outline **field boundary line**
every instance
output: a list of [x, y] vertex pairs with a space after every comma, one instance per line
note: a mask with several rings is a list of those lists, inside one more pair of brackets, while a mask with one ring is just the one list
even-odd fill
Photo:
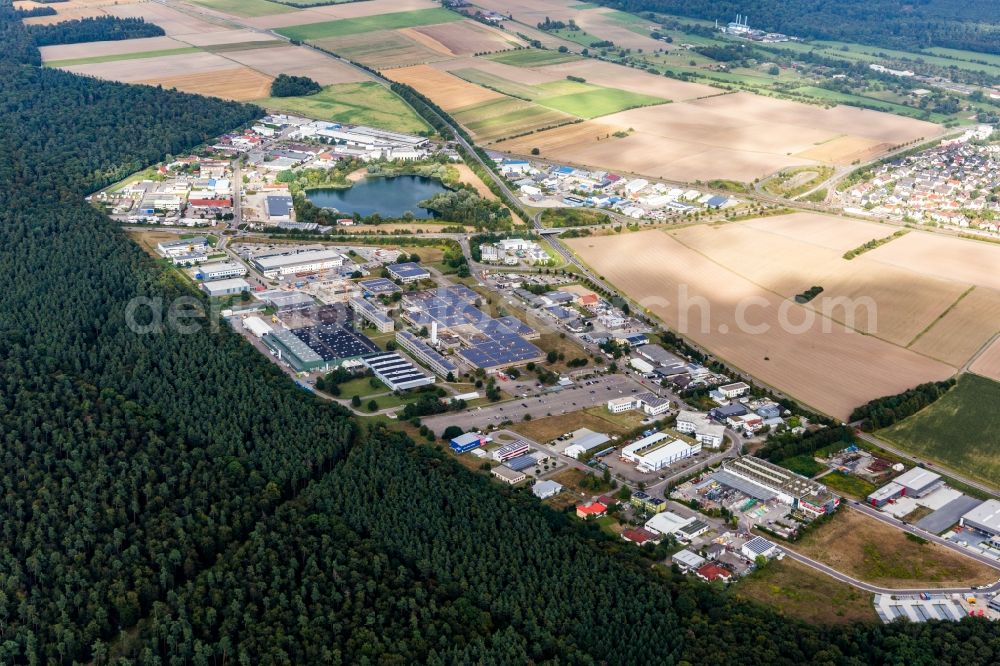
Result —
[[905, 347], [908, 349], [919, 340], [922, 336], [928, 332], [943, 319], [963, 300], [977, 288], [977, 285], [971, 285], [968, 289], [958, 296], [954, 302], [950, 305], [937, 317], [913, 338]]

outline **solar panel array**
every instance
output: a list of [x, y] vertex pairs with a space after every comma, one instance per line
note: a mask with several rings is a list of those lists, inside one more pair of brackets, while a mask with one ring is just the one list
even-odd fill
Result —
[[393, 390], [401, 390], [434, 383], [434, 378], [421, 371], [408, 360], [397, 353], [388, 352], [365, 355], [362, 360], [374, 373], [379, 379]]
[[297, 329], [291, 332], [325, 361], [332, 361], [357, 357], [378, 351], [378, 347], [366, 337], [343, 325], [335, 324], [321, 324], [309, 327]]
[[411, 307], [407, 312], [407, 316], [415, 325], [428, 326], [436, 321], [441, 329], [470, 326], [482, 333], [482, 339], [457, 353], [473, 366], [486, 369], [526, 362], [542, 358], [542, 351], [521, 337], [517, 331], [530, 328], [522, 324], [514, 329], [500, 320], [494, 319], [473, 305], [479, 295], [465, 286], [452, 286], [417, 293], [406, 297]]

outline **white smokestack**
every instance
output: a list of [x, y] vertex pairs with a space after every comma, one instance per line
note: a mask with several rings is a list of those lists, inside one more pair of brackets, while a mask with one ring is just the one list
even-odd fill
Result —
[[438, 341], [437, 330], [437, 322], [433, 320], [431, 330], [431, 344], [436, 345]]

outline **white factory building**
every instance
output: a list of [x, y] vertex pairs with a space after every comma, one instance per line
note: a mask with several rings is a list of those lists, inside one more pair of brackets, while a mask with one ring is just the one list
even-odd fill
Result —
[[247, 270], [243, 265], [236, 262], [217, 262], [205, 264], [198, 268], [195, 275], [197, 279], [205, 281], [211, 281], [242, 277], [246, 275]]
[[258, 338], [263, 338], [263, 336], [273, 332], [273, 328], [261, 318], [256, 316], [248, 316], [243, 321], [243, 325], [246, 330], [249, 331]]
[[661, 432], [641, 439], [627, 446], [622, 450], [621, 459], [637, 464], [637, 470], [641, 472], [656, 472], [676, 462], [692, 456], [700, 452], [702, 447], [700, 443], [690, 444]]
[[254, 258], [253, 263], [265, 277], [272, 278], [300, 273], [316, 272], [341, 267], [345, 261], [343, 255], [333, 250], [318, 249], [286, 254], [271, 255]]
[[203, 290], [211, 297], [218, 297], [238, 294], [250, 291], [250, 286], [243, 278], [235, 278], [231, 279], [206, 282], [201, 285]]
[[984, 502], [964, 515], [960, 520], [960, 524], [964, 527], [969, 527], [989, 536], [994, 537], [1000, 535], [1000, 501], [991, 499]]
[[723, 444], [725, 437], [725, 426], [713, 423], [706, 414], [692, 411], [682, 410], [677, 416], [675, 428], [678, 432], [692, 436], [703, 445], [710, 448], [718, 448]]

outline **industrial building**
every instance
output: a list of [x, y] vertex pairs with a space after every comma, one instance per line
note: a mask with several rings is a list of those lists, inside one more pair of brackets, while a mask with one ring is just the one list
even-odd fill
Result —
[[202, 283], [201, 288], [212, 298], [238, 294], [245, 292], [249, 292], [251, 288], [248, 282], [242, 278], [233, 278], [229, 279]]
[[250, 316], [242, 320], [243, 326], [245, 330], [249, 331], [258, 338], [263, 338], [264, 336], [273, 332], [273, 328], [261, 318], [256, 316]]
[[446, 379], [450, 374], [454, 379], [459, 373], [457, 366], [414, 334], [408, 331], [399, 331], [396, 335], [397, 344], [403, 349], [410, 353], [415, 358], [441, 377]]
[[228, 279], [242, 277], [247, 274], [247, 269], [242, 264], [235, 262], [217, 262], [202, 265], [198, 268], [195, 274], [196, 279], [204, 281], [211, 281]]
[[723, 444], [725, 437], [725, 426], [712, 423], [706, 414], [684, 410], [678, 412], [675, 428], [678, 432], [691, 435], [704, 446], [711, 448], [718, 448]]
[[742, 545], [741, 552], [747, 559], [754, 561], [759, 555], [769, 559], [775, 555], [777, 551], [777, 546], [772, 542], [760, 536], [756, 536], [751, 539]]
[[707, 560], [691, 550], [683, 549], [672, 556], [672, 561], [684, 572], [694, 571], [706, 564]]
[[316, 249], [299, 251], [255, 257], [253, 261], [254, 266], [267, 278], [275, 278], [302, 273], [316, 272], [341, 267], [344, 263], [344, 257], [334, 250]]
[[349, 299], [349, 305], [353, 311], [365, 320], [373, 324], [380, 333], [392, 332], [394, 329], [394, 323], [391, 317], [386, 314], [384, 310], [373, 303], [363, 298], [357, 297]]
[[969, 527], [988, 536], [993, 537], [1000, 535], [1000, 501], [991, 499], [984, 502], [961, 517], [960, 524], [964, 527]]
[[943, 485], [944, 481], [940, 475], [936, 473], [921, 467], [914, 467], [872, 493], [867, 498], [868, 503], [879, 508], [896, 499], [903, 496], [915, 498], [923, 497]]
[[563, 488], [562, 484], [551, 480], [544, 480], [542, 481], [538, 481], [532, 488], [532, 493], [540, 499], [546, 499], [554, 496], [560, 493]]
[[635, 397], [631, 396], [626, 396], [624, 397], [616, 398], [612, 399], [607, 402], [607, 408], [612, 414], [622, 413], [628, 411], [634, 410], [639, 408], [639, 404]]
[[640, 403], [642, 409], [647, 415], [656, 416], [666, 413], [670, 407], [670, 400], [662, 398], [650, 392], [635, 395], [636, 400]]
[[290, 332], [285, 330], [275, 330], [262, 338], [264, 344], [270, 348], [280, 360], [287, 362], [296, 372], [309, 372], [321, 368], [329, 368], [329, 363], [302, 341]]
[[516, 484], [526, 479], [526, 475], [522, 472], [514, 470], [504, 465], [500, 465], [493, 468], [491, 474], [496, 478], [510, 485]]
[[373, 342], [363, 335], [353, 330], [350, 323], [341, 323], [324, 323], [292, 330], [293, 334], [309, 347], [325, 361], [335, 365], [350, 359], [357, 359], [369, 354], [377, 353], [379, 349]]
[[393, 264], [386, 267], [390, 277], [403, 283], [409, 283], [429, 278], [431, 273], [414, 262], [405, 262], [403, 263]]
[[453, 451], [458, 454], [463, 454], [485, 445], [493, 440], [488, 436], [473, 432], [463, 434], [451, 439], [450, 446]]
[[722, 463], [720, 472], [715, 473], [714, 478], [724, 485], [730, 486], [761, 501], [766, 501], [775, 498], [812, 517], [816, 517], [833, 511], [840, 504], [840, 497], [828, 491], [825, 486], [772, 463], [753, 456], [745, 456]]
[[374, 279], [362, 280], [357, 283], [367, 295], [377, 296], [387, 294], [403, 291], [398, 285], [386, 278], [372, 278]]
[[289, 221], [291, 218], [291, 213], [293, 209], [293, 200], [291, 196], [287, 195], [268, 195], [265, 200], [265, 208], [268, 219], [275, 222], [282, 221]]
[[362, 362], [371, 369], [375, 376], [393, 391], [403, 391], [433, 384], [436, 380], [434, 376], [424, 373], [411, 362], [397, 353], [391, 352], [385, 352], [366, 355], [361, 358]]
[[734, 399], [742, 396], [749, 392], [750, 386], [743, 381], [721, 386], [717, 390], [728, 399]]
[[193, 238], [168, 241], [158, 243], [157, 248], [158, 252], [163, 256], [169, 258], [199, 254], [203, 255], [207, 253], [208, 249], [208, 242], [206, 237], [199, 236]]
[[630, 503], [634, 506], [649, 513], [658, 513], [666, 510], [666, 500], [662, 498], [652, 496], [642, 491], [634, 491], [630, 499]]
[[701, 443], [691, 444], [675, 438], [669, 434], [660, 432], [643, 438], [627, 446], [622, 449], [621, 458], [629, 462], [636, 463], [638, 471], [647, 473], [656, 472], [678, 461], [692, 456], [701, 451]]
[[519, 440], [502, 446], [492, 452], [493, 459], [502, 462], [527, 454], [529, 449], [528, 443], [524, 440]]

